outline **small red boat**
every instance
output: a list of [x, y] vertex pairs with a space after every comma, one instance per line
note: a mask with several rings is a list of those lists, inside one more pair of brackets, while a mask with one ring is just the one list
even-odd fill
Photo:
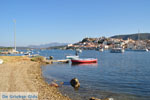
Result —
[[97, 63], [97, 59], [92, 58], [88, 58], [86, 59], [72, 59], [71, 62], [74, 63]]

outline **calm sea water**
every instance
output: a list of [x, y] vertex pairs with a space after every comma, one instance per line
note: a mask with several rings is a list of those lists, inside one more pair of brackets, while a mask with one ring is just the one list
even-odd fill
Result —
[[[74, 100], [88, 100], [89, 97], [93, 97], [104, 98], [111, 97], [115, 99], [113, 100], [150, 100], [150, 52], [135, 52], [127, 51], [123, 54], [119, 53], [109, 53], [109, 51], [102, 52], [91, 50], [84, 50], [80, 55], [81, 58], [98, 58], [98, 64], [86, 64], [72, 65], [71, 63], [67, 64], [59, 64], [55, 63], [51, 65], [47, 65], [42, 67], [43, 73], [44, 78], [45, 77], [46, 81], [50, 83], [53, 80], [58, 80], [57, 83], [62, 82], [64, 82], [64, 85], [58, 89], [64, 94], [67, 95]], [[75, 53], [75, 51], [69, 50], [46, 50], [44, 51], [40, 51], [40, 55], [47, 56], [54, 56], [54, 59], [64, 59], [66, 55]], [[69, 81], [76, 76], [79, 79], [81, 86], [79, 90], [75, 90], [70, 86]]]

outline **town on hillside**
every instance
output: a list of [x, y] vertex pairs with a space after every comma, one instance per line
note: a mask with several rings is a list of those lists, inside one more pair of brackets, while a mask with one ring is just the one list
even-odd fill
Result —
[[81, 41], [73, 44], [69, 44], [66, 48], [67, 49], [93, 49], [91, 50], [96, 49], [96, 50], [103, 49], [107, 49], [118, 48], [122, 48], [128, 50], [141, 50], [146, 49], [150, 50], [150, 40], [134, 40], [129, 38], [126, 40], [115, 38], [111, 38], [101, 37], [99, 38], [85, 38]]

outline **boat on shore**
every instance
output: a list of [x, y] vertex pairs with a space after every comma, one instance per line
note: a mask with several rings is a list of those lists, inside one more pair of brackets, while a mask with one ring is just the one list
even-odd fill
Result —
[[3, 60], [1, 58], [0, 60], [0, 64], [3, 64]]
[[71, 62], [74, 63], [97, 63], [98, 60], [94, 58], [86, 58], [84, 59], [71, 59]]
[[113, 53], [124, 53], [124, 49], [120, 48], [112, 48], [110, 52]]

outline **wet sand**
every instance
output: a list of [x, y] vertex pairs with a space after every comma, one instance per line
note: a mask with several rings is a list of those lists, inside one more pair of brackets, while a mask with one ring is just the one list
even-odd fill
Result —
[[0, 56], [0, 59], [3, 59], [4, 61], [4, 63], [0, 65], [0, 92], [38, 92], [38, 100], [70, 100], [68, 97], [64, 96], [60, 93], [56, 87], [51, 86], [47, 83], [45, 82], [43, 76], [42, 78], [41, 64], [38, 62], [34, 62], [30, 60], [31, 59], [27, 57], [23, 57], [5, 56]]

